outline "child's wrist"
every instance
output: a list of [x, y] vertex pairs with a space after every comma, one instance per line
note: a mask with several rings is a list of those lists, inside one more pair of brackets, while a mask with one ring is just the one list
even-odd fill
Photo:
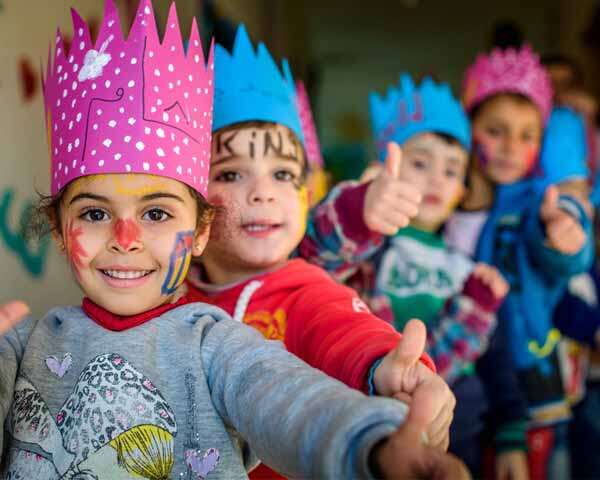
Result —
[[471, 274], [466, 281], [463, 288], [463, 295], [467, 296], [473, 300], [481, 309], [489, 313], [494, 313], [499, 309], [504, 299], [504, 297], [499, 298], [495, 296], [493, 290], [474, 274]]

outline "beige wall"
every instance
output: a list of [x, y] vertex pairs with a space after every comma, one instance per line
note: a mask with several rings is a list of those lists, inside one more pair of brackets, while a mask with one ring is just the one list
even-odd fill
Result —
[[[7, 222], [0, 218], [3, 228], [13, 234], [18, 231], [17, 224], [24, 204], [35, 197], [35, 189], [47, 193], [49, 185], [49, 165], [40, 84], [33, 101], [27, 102], [22, 99], [19, 64], [22, 58], [28, 59], [36, 70], [36, 81], [41, 60], [45, 63], [49, 43], [54, 37], [56, 26], [60, 25], [63, 31], [71, 33], [70, 7], [73, 3], [84, 17], [95, 16], [99, 19], [103, 2], [80, 0], [25, 1], [19, 0], [5, 0], [0, 15], [0, 126], [0, 196], [10, 189], [15, 192], [15, 199], [10, 206], [10, 217]], [[25, 267], [21, 256], [7, 246], [6, 235], [0, 235], [0, 301], [15, 298], [22, 298], [30, 303], [35, 313], [40, 314], [52, 306], [76, 301], [80, 296], [61, 257], [51, 248], [46, 259], [44, 274], [35, 278]]]

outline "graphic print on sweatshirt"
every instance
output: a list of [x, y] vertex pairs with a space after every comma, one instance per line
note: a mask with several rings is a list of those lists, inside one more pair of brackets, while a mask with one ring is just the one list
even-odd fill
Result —
[[[439, 313], [447, 299], [460, 291], [465, 280], [473, 268], [473, 264], [462, 255], [449, 253], [442, 243], [428, 244], [407, 236], [397, 236], [390, 241], [389, 247], [382, 255], [376, 282], [376, 290], [389, 298], [396, 322], [401, 323], [409, 318], [419, 318], [427, 322]], [[403, 325], [397, 325], [400, 329]]]
[[[8, 462], [2, 478], [13, 479], [135, 479], [162, 479], [170, 477], [174, 462], [174, 439], [177, 434], [177, 425], [174, 413], [152, 381], [138, 370], [119, 354], [109, 353], [95, 357], [82, 371], [72, 391], [56, 415], [52, 413], [34, 385], [22, 376], [16, 382], [13, 403], [5, 425], [11, 438]], [[201, 471], [205, 475], [211, 472], [198, 466], [199, 459], [194, 463], [185, 460], [195, 479]], [[211, 457], [209, 461], [212, 471], [216, 466]]]

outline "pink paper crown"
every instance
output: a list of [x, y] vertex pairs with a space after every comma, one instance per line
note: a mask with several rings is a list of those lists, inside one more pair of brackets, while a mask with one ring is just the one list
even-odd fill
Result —
[[303, 82], [297, 80], [296, 87], [296, 97], [302, 129], [304, 134], [304, 143], [309, 165], [315, 165], [321, 169], [323, 166], [323, 159], [317, 132], [313, 117], [309, 98], [305, 88]]
[[497, 94], [506, 93], [516, 93], [521, 94], [530, 99], [541, 111], [544, 121], [548, 118], [551, 110], [553, 94], [549, 75], [541, 64], [538, 55], [534, 53], [529, 45], [525, 45], [518, 51], [511, 48], [505, 50], [495, 49], [488, 55], [479, 55], [474, 63], [467, 69], [463, 85], [463, 100], [466, 110], [470, 111], [487, 98]]
[[159, 40], [151, 0], [142, 0], [127, 40], [123, 39], [117, 10], [112, 0], [106, 0], [105, 15], [95, 47], [92, 43], [88, 26], [76, 11], [72, 10], [74, 33], [70, 52], [66, 52], [61, 33], [57, 32], [54, 65], [49, 51], [47, 71], [43, 82], [51, 166], [51, 191], [54, 196], [72, 180], [87, 175], [117, 173], [143, 173], [172, 178], [184, 182], [206, 197], [210, 159], [213, 94], [213, 49], [211, 45], [207, 68], [195, 19], [192, 26], [187, 55], [185, 54], [174, 2], [170, 9], [163, 44]]

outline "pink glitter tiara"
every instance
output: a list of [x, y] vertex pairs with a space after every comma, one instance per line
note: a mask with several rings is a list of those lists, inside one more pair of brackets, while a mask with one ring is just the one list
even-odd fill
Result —
[[530, 99], [541, 111], [544, 121], [548, 119], [551, 110], [553, 93], [549, 75], [541, 64], [538, 55], [534, 53], [529, 45], [525, 45], [519, 51], [511, 48], [505, 50], [495, 49], [488, 55], [479, 55], [474, 63], [467, 69], [463, 84], [463, 102], [467, 111], [471, 111], [476, 106], [486, 99], [494, 95], [504, 93], [516, 93], [521, 94]]
[[117, 10], [112, 0], [106, 0], [104, 17], [95, 46], [91, 42], [89, 28], [76, 11], [72, 10], [74, 33], [70, 52], [66, 52], [62, 35], [57, 31], [54, 64], [49, 50], [47, 70], [43, 80], [47, 130], [51, 163], [51, 194], [55, 195], [70, 182], [82, 176], [115, 173], [146, 173], [180, 180], [206, 197], [210, 159], [213, 94], [213, 45], [206, 65], [196, 22], [193, 22], [187, 55], [185, 54], [174, 2], [170, 8], [164, 40], [160, 44], [151, 0], [142, 0], [127, 39], [123, 39]]
[[304, 142], [308, 163], [317, 167], [322, 168], [324, 164], [316, 128], [310, 105], [310, 101], [303, 82], [297, 80], [296, 85], [296, 96], [302, 129], [304, 134]]

